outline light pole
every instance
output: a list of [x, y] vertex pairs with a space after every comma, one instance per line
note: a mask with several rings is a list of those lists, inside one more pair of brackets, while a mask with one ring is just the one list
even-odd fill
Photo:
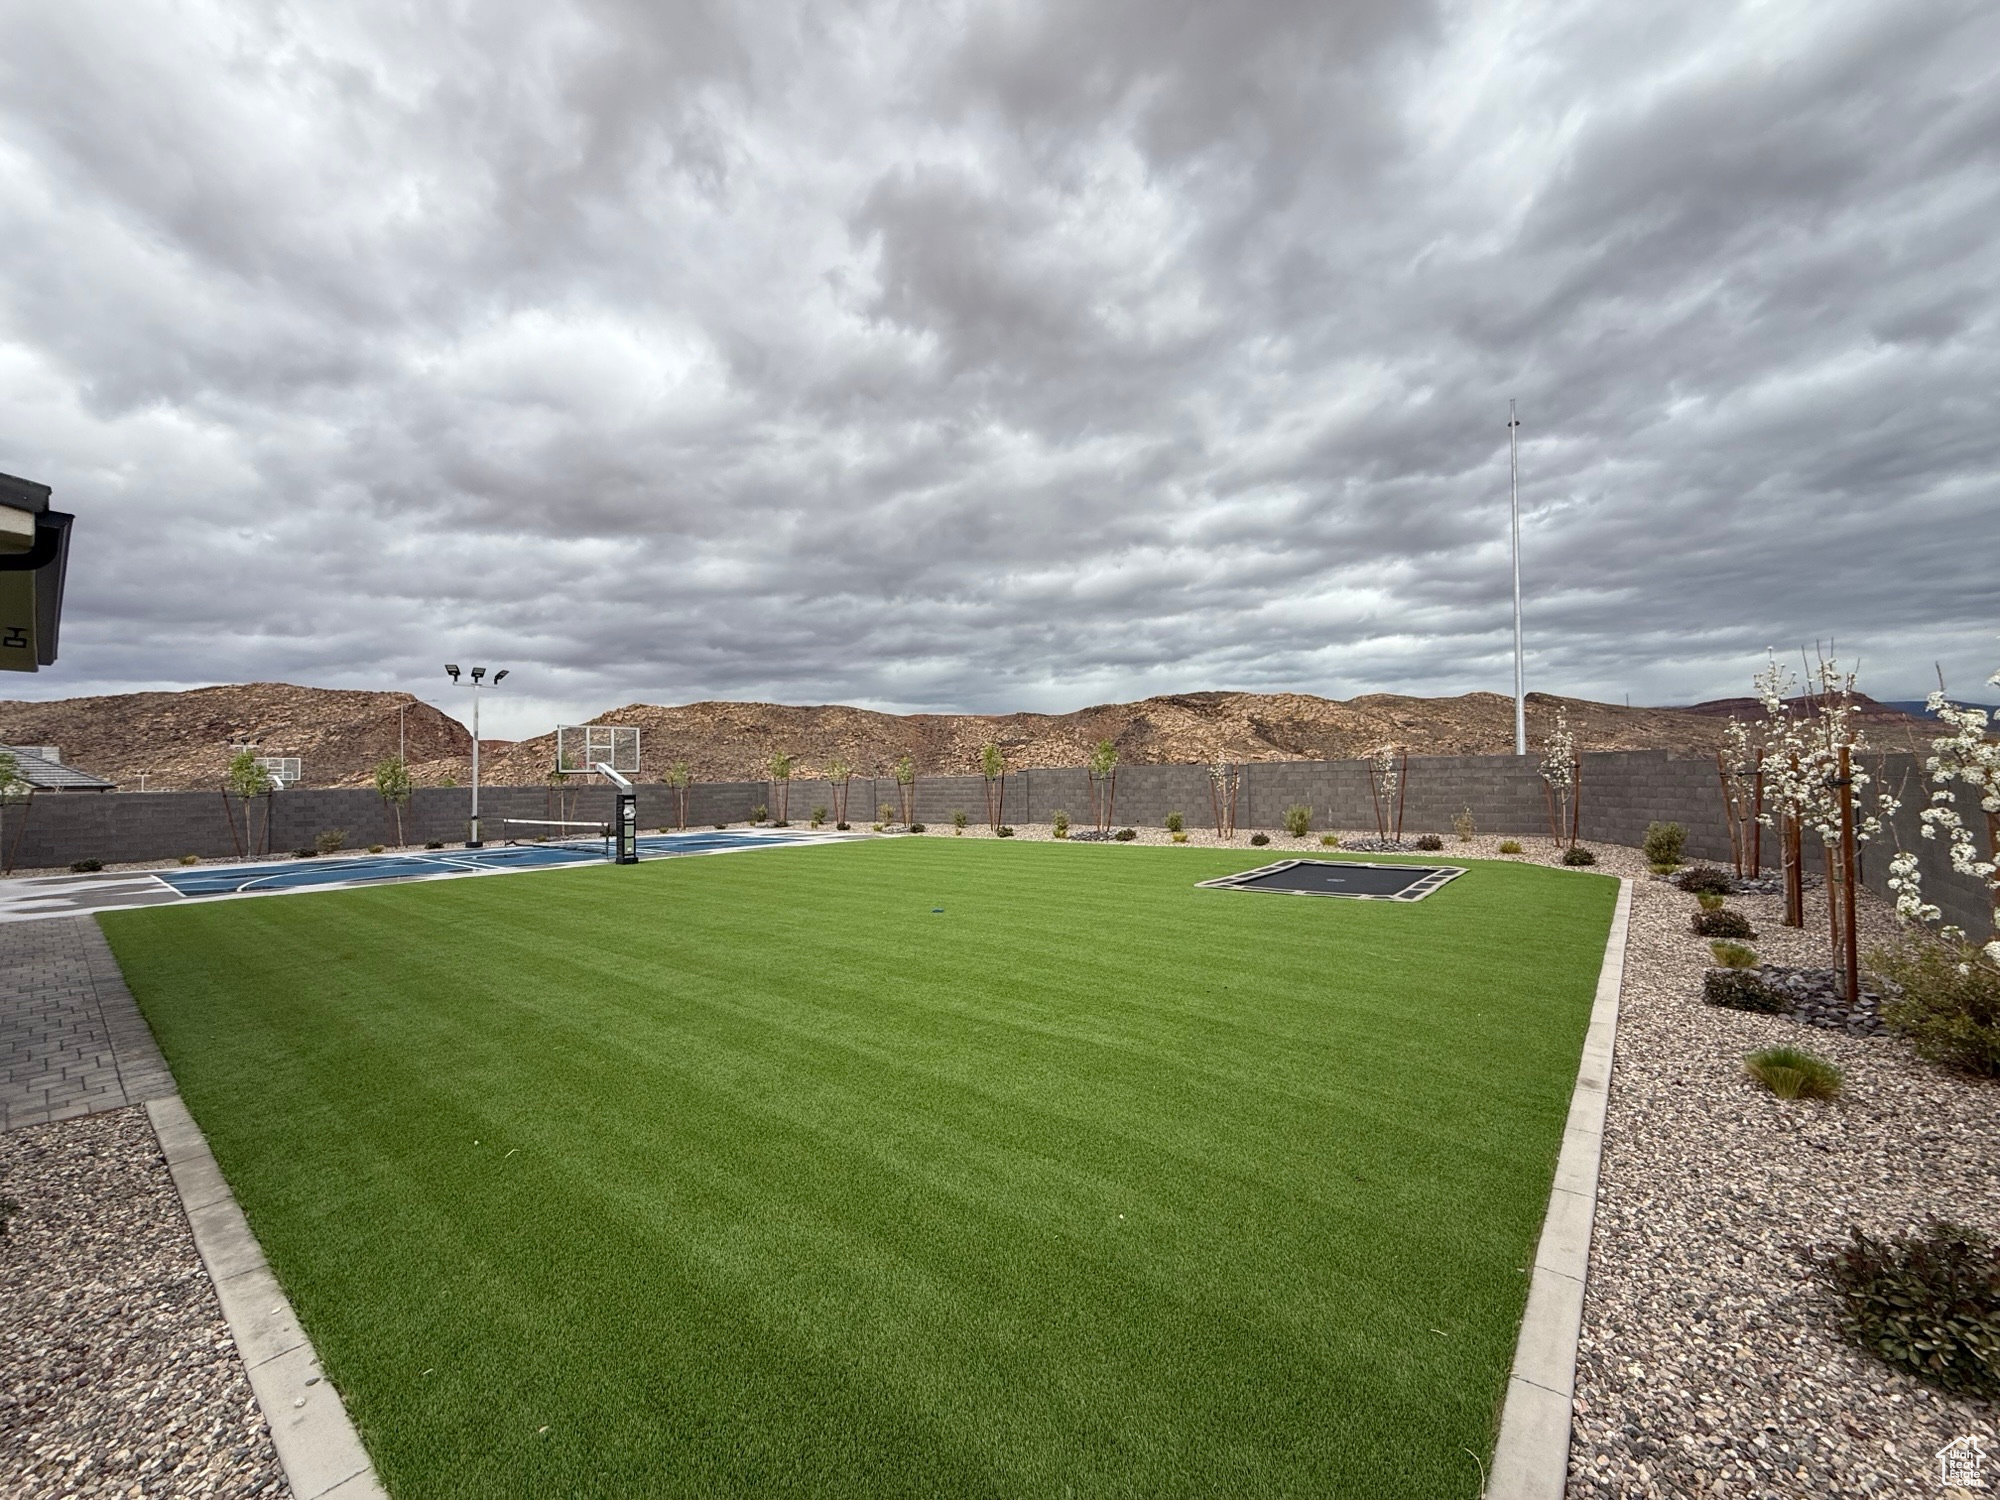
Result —
[[1520, 525], [1518, 501], [1518, 459], [1517, 434], [1520, 424], [1515, 413], [1515, 401], [1510, 398], [1508, 427], [1510, 442], [1510, 504], [1512, 552], [1515, 713], [1515, 743], [1517, 756], [1526, 756], [1525, 710], [1520, 560]]
[[479, 692], [482, 687], [496, 687], [508, 673], [508, 669], [501, 669], [494, 673], [490, 684], [483, 682], [487, 669], [478, 665], [470, 669], [468, 683], [460, 683], [460, 667], [447, 663], [445, 669], [454, 685], [467, 685], [473, 690], [472, 741], [472, 787], [469, 835], [465, 847], [475, 849], [484, 847], [480, 836], [479, 791], [480, 745], [479, 710]]

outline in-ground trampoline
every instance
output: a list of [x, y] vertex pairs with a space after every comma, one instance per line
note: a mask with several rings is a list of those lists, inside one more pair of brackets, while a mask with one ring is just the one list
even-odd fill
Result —
[[1413, 865], [1302, 859], [1287, 859], [1255, 869], [1197, 883], [1199, 887], [1408, 902], [1422, 899], [1465, 872], [1464, 867]]

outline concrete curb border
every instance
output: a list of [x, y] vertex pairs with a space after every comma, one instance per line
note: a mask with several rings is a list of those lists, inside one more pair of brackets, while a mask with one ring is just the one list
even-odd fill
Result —
[[1510, 1376], [1486, 1500], [1562, 1500], [1566, 1489], [1578, 1350], [1633, 887], [1626, 877], [1620, 887], [1539, 1245], [1533, 1264], [1529, 1295]]
[[220, 1171], [203, 1134], [178, 1094], [145, 1103], [199, 1251], [212, 1281], [295, 1500], [388, 1500], [338, 1394], [320, 1372], [317, 1357]]

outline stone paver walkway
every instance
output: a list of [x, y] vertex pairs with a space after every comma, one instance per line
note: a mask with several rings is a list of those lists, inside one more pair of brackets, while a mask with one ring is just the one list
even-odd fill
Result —
[[8, 924], [0, 932], [0, 1130], [52, 1122], [174, 1095], [175, 1085], [94, 919], [78, 917]]

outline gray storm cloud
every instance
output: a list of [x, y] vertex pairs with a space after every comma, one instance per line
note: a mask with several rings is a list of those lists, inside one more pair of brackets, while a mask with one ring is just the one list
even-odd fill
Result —
[[1532, 684], [1661, 702], [1742, 691], [1764, 648], [1835, 636], [1881, 696], [1921, 693], [1937, 660], [1968, 690], [2000, 663], [1994, 391], [2000, 390], [2000, 11], [1955, 0], [1673, 7], [1259, 4], [676, 6], [603, 0], [309, 8], [76, 0], [0, 11], [0, 468], [44, 480], [80, 515], [62, 665], [8, 689], [46, 696], [255, 678], [429, 690], [445, 658], [511, 663], [522, 690], [503, 733], [631, 700], [749, 696], [956, 709], [1044, 708], [1201, 687], [1448, 692], [1508, 686], [1505, 402], [1521, 399]]

